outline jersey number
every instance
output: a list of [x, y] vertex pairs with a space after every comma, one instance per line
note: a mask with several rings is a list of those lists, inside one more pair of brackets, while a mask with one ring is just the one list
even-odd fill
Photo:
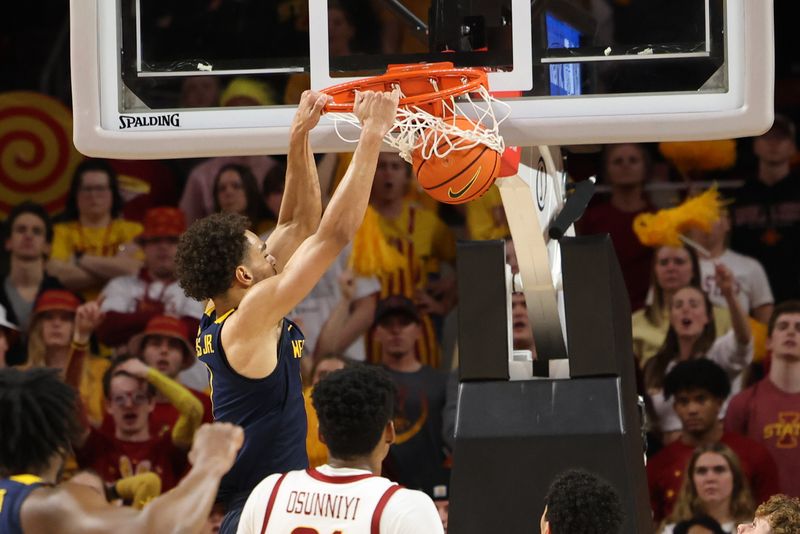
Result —
[[[319, 534], [319, 531], [313, 528], [307, 527], [298, 527], [292, 530], [291, 534]], [[331, 534], [342, 534], [342, 531], [338, 530]]]
[[2, 489], [4, 490], [0, 490], [0, 513], [2, 512], [3, 504], [5, 495], [7, 491], [8, 490]]

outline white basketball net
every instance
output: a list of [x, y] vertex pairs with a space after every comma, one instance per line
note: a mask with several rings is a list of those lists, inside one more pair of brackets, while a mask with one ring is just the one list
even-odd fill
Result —
[[[428, 159], [433, 156], [442, 158], [454, 150], [468, 150], [480, 143], [502, 154], [505, 148], [504, 141], [499, 134], [499, 125], [511, 114], [509, 105], [491, 96], [486, 88], [482, 86], [472, 95], [468, 94], [460, 95], [462, 101], [456, 106], [456, 97], [451, 97], [441, 100], [447, 118], [438, 117], [416, 106], [400, 106], [398, 110], [394, 128], [384, 136], [385, 142], [399, 151], [401, 157], [407, 162], [412, 163], [412, 152], [420, 148], [421, 157]], [[333, 120], [336, 132], [341, 140], [355, 143], [359, 139], [348, 139], [340, 132], [340, 124], [345, 123], [360, 128], [360, 122], [353, 113], [328, 113], [327, 116]], [[470, 128], [464, 129], [464, 119], [469, 120]], [[456, 122], [456, 117], [461, 117], [460, 126]], [[494, 107], [498, 108], [497, 115]]]

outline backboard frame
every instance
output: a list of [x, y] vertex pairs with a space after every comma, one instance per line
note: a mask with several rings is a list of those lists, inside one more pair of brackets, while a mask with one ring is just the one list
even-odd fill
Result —
[[[512, 117], [502, 125], [501, 132], [508, 145], [526, 146], [652, 141], [716, 139], [756, 135], [768, 129], [773, 120], [774, 58], [772, 0], [727, 0], [725, 4], [725, 35], [745, 37], [728, 39], [725, 54], [728, 91], [702, 94], [650, 94], [508, 99]], [[108, 22], [118, 20], [118, 2], [103, 0], [71, 0], [71, 39], [74, 133], [75, 146], [83, 153], [92, 156], [136, 159], [286, 153], [289, 128], [296, 106], [277, 106], [262, 108], [179, 110], [127, 113], [120, 112], [119, 24]], [[318, 152], [350, 151], [354, 147], [337, 137], [332, 122], [324, 119], [311, 135], [313, 149]], [[135, 128], [124, 127], [122, 115], [134, 117]]]

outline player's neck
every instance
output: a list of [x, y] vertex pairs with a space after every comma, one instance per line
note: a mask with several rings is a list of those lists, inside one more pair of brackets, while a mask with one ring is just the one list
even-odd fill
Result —
[[376, 475], [380, 475], [381, 471], [381, 462], [370, 456], [355, 458], [351, 460], [344, 460], [330, 456], [327, 464], [336, 469], [344, 469], [342, 468], [365, 470], [370, 472]]
[[779, 389], [785, 393], [796, 394], [800, 393], [800, 360], [787, 358], [777, 355], [773, 355], [769, 376], [770, 381]]
[[789, 161], [779, 163], [775, 163], [760, 161], [758, 169], [758, 179], [763, 183], [769, 186], [772, 186], [779, 182], [790, 173], [790, 165]]
[[233, 288], [221, 296], [214, 297], [213, 300], [217, 317], [219, 317], [230, 310], [237, 308], [246, 294], [246, 290], [241, 288]]

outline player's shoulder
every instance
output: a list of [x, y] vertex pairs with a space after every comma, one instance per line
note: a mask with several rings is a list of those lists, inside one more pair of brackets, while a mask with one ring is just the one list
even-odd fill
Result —
[[392, 534], [402, 534], [416, 532], [436, 533], [443, 532], [442, 523], [435, 505], [433, 501], [428, 495], [421, 491], [398, 487], [387, 501], [380, 520], [380, 531]]

